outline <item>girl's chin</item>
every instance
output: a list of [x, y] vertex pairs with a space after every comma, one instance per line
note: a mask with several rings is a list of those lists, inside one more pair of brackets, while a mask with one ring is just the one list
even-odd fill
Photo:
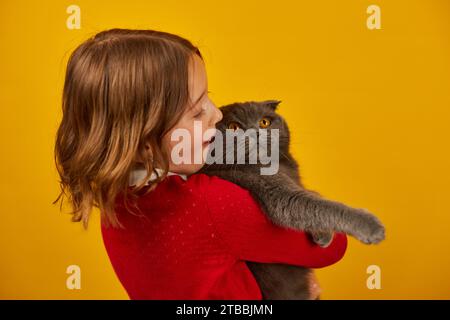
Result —
[[181, 175], [189, 176], [196, 173], [201, 170], [204, 165], [205, 164], [199, 164], [195, 165], [184, 165], [181, 167], [177, 166], [171, 170], [169, 170], [170, 172], [175, 173]]

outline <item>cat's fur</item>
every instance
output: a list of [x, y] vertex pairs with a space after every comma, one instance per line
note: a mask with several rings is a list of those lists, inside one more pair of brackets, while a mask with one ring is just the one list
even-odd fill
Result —
[[[339, 202], [324, 199], [318, 193], [305, 189], [301, 181], [297, 163], [289, 153], [290, 134], [285, 120], [275, 112], [280, 101], [274, 100], [259, 102], [252, 101], [243, 103], [235, 103], [221, 107], [223, 118], [216, 126], [225, 136], [225, 131], [231, 122], [238, 124], [241, 129], [246, 130], [252, 128], [259, 130], [259, 120], [266, 116], [272, 121], [268, 129], [279, 129], [279, 171], [273, 175], [260, 175], [261, 164], [216, 164], [205, 165], [200, 172], [210, 175], [218, 176], [234, 183], [248, 190], [258, 202], [265, 213], [273, 223], [283, 227], [298, 229], [308, 232], [316, 243], [324, 247], [330, 243], [334, 232], [343, 232], [352, 236], [367, 244], [378, 243], [384, 239], [384, 228], [381, 222], [373, 215], [364, 209], [358, 209], [347, 206]], [[261, 289], [264, 299], [309, 299], [308, 275], [312, 270], [295, 266], [280, 264], [267, 264], [247, 262]], [[250, 151], [248, 142], [245, 147], [246, 155]], [[224, 150], [224, 163], [226, 150]]]

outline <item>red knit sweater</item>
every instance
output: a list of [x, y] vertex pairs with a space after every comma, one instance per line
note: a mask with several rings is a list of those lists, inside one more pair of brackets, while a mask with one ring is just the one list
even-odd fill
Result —
[[150, 193], [139, 198], [138, 203], [143, 212], [143, 216], [134, 215], [126, 211], [121, 201], [122, 197], [118, 195], [116, 212], [125, 229], [102, 226], [103, 241], [115, 272], [131, 299], [262, 299], [261, 292], [245, 261], [272, 263], [281, 263], [316, 268], [328, 266], [340, 260], [343, 256], [347, 246], [347, 237], [343, 234], [336, 234], [334, 240], [328, 248], [322, 248], [312, 243], [305, 233], [276, 226], [266, 217], [248, 191], [234, 184], [219, 178], [200, 174], [193, 174], [186, 181], [179, 176], [169, 176]]

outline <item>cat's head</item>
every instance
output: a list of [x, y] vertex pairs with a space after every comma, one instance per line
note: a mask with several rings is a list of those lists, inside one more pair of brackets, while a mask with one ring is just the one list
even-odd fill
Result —
[[287, 152], [289, 148], [289, 130], [286, 122], [276, 111], [277, 108], [281, 101], [277, 100], [268, 100], [259, 102], [255, 101], [242, 102], [238, 102], [223, 106], [219, 109], [223, 112], [223, 119], [215, 127], [225, 135], [227, 129], [235, 130], [240, 129], [244, 130], [253, 129], [257, 130], [260, 129], [279, 129], [279, 143], [280, 151]]

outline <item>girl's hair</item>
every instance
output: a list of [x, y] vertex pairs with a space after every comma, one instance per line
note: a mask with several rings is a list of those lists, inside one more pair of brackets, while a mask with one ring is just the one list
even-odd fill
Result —
[[[189, 41], [177, 35], [153, 30], [141, 30], [111, 29], [98, 33], [77, 47], [68, 60], [63, 92], [62, 103], [63, 118], [56, 135], [55, 152], [55, 162], [60, 178], [61, 191], [54, 204], [65, 194], [72, 206], [72, 221], [82, 221], [86, 229], [93, 205], [99, 208], [105, 225], [121, 226], [115, 213], [115, 197], [123, 192], [126, 200], [130, 194], [135, 206], [138, 194], [154, 171], [156, 165], [163, 170], [163, 174], [151, 182], [146, 192], [150, 192], [167, 175], [169, 155], [160, 145], [163, 136], [176, 124], [187, 107], [192, 103], [189, 98], [188, 81], [189, 64], [195, 53], [202, 59], [200, 51]], [[147, 178], [129, 193], [128, 187], [130, 172], [134, 168], [136, 156], [140, 157], [147, 172]], [[150, 150], [145, 147], [146, 143], [150, 145]]]

